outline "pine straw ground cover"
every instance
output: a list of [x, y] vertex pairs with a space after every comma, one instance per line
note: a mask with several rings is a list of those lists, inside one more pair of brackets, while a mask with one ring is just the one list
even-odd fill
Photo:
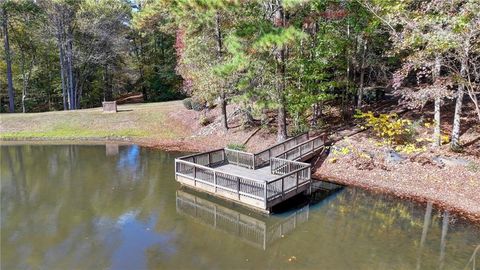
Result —
[[[325, 179], [346, 185], [356, 186], [375, 191], [392, 193], [400, 197], [413, 199], [422, 202], [430, 201], [439, 207], [456, 213], [475, 222], [480, 222], [480, 157], [474, 154], [476, 149], [480, 149], [480, 142], [474, 142], [464, 154], [450, 152], [447, 145], [436, 151], [431, 150], [418, 154], [402, 154], [405, 159], [398, 162], [393, 162], [387, 158], [387, 147], [379, 147], [375, 140], [366, 132], [357, 134], [349, 138], [341, 140], [334, 145], [328, 156], [314, 166], [315, 170], [313, 176], [318, 179]], [[468, 163], [466, 165], [452, 164], [442, 166], [435, 162], [435, 156], [455, 158]]]

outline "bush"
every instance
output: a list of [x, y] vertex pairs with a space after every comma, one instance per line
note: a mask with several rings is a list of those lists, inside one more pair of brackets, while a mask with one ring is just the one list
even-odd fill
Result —
[[192, 110], [193, 109], [192, 104], [192, 99], [190, 98], [185, 98], [183, 101], [183, 103], [184, 107], [188, 110]]
[[191, 100], [192, 109], [196, 111], [202, 111], [205, 107], [205, 103], [194, 99]]
[[246, 146], [243, 144], [233, 143], [231, 143], [227, 145], [228, 150], [229, 149], [241, 151], [245, 151], [246, 150]]
[[390, 145], [395, 144], [400, 145], [412, 141], [412, 139], [414, 132], [413, 126], [411, 121], [407, 119], [399, 119], [397, 114], [393, 113], [389, 114], [381, 114], [377, 117], [371, 112], [363, 113], [358, 111], [354, 118], [364, 119], [365, 121], [363, 128], [372, 128], [376, 136], [383, 139], [386, 144]]
[[211, 122], [211, 121], [208, 117], [202, 116], [201, 116], [199, 120], [199, 121], [202, 126], [206, 126], [210, 124]]

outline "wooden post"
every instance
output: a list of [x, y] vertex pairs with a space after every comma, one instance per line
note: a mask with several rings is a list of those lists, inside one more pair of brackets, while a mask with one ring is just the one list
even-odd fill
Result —
[[217, 184], [216, 171], [213, 171], [214, 188], [216, 194], [217, 191]]
[[194, 182], [194, 186], [196, 186], [196, 166], [194, 166], [193, 173]]
[[237, 188], [238, 198], [240, 201], [240, 177], [237, 177]]
[[294, 175], [296, 175], [296, 191], [298, 194], [298, 183], [299, 181], [298, 172]]
[[284, 197], [284, 179], [285, 179], [283, 176], [282, 181], [282, 200]]
[[264, 200], [265, 210], [267, 207], [267, 198], [268, 200], [267, 195], [268, 197], [267, 188], [267, 182], [265, 182], [264, 185]]

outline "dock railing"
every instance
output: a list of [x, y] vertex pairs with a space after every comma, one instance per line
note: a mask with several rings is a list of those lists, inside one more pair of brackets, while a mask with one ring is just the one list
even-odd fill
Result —
[[255, 154], [237, 150], [226, 148], [224, 149], [226, 157], [228, 161], [228, 163], [235, 164], [235, 165], [251, 169], [255, 169], [255, 162], [254, 164], [255, 157], [254, 159]]
[[265, 183], [266, 182], [222, 171], [206, 166], [181, 159], [175, 159], [175, 168], [176, 174], [192, 180], [195, 187], [197, 182], [213, 187], [215, 191], [220, 190], [228, 192], [235, 195], [239, 198], [242, 196], [261, 201], [264, 201], [263, 191], [265, 188]]
[[205, 152], [184, 156], [178, 159], [179, 160], [187, 161], [192, 163], [211, 167], [225, 163], [226, 159], [224, 149], [217, 149], [207, 152]]
[[276, 144], [269, 148], [255, 154], [254, 155], [254, 168], [259, 168], [265, 166], [269, 164], [272, 157], [276, 157], [280, 154], [287, 150], [292, 148], [301, 143], [307, 141], [309, 137], [308, 133], [303, 133], [303, 134], [293, 137], [282, 142]]
[[[226, 192], [241, 199], [241, 197], [255, 200], [261, 202], [267, 210], [270, 201], [279, 197], [283, 198], [286, 194], [310, 182], [310, 165], [306, 163], [302, 166], [298, 166], [299, 162], [278, 159], [274, 159], [278, 167], [276, 171], [279, 177], [273, 180], [268, 181], [258, 180], [218, 170], [208, 166], [208, 164], [203, 165], [192, 162], [194, 160], [205, 163], [206, 157], [191, 156], [181, 159], [175, 159], [175, 174], [192, 180], [194, 186], [201, 183], [212, 187], [215, 193], [219, 190]], [[211, 151], [214, 157], [220, 156], [216, 151]], [[286, 164], [293, 164], [290, 166], [284, 164]]]
[[319, 136], [317, 136], [301, 143], [291, 148], [277, 154], [275, 157], [290, 160], [297, 160], [302, 158], [314, 152], [323, 147], [324, 147], [324, 140]]
[[[245, 200], [253, 200], [263, 205], [266, 210], [276, 202], [269, 203], [280, 198], [284, 199], [305, 190], [304, 186], [310, 183], [311, 169], [311, 164], [294, 161], [292, 159], [299, 159], [323, 147], [323, 140], [319, 137], [309, 139], [307, 134], [302, 134], [256, 154], [230, 149], [219, 149], [175, 159], [175, 170], [176, 176], [180, 176], [191, 180], [194, 187], [199, 183], [209, 186], [213, 193], [221, 192], [240, 201]], [[259, 180], [215, 169], [215, 167], [229, 163], [255, 170], [270, 163], [271, 174], [279, 176], [275, 179], [266, 181], [263, 179]]]
[[271, 158], [271, 173], [273, 174], [282, 175], [275, 179], [268, 182], [267, 186], [267, 190], [266, 201], [270, 201], [279, 197], [284, 197], [288, 193], [294, 190], [298, 190], [298, 188], [310, 183], [311, 179], [311, 165], [307, 163], [299, 162], [277, 158]]

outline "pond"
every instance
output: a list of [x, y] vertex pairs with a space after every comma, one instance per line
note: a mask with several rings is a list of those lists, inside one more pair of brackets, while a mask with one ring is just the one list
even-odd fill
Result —
[[3, 145], [1, 149], [1, 269], [456, 269], [478, 269], [480, 262], [480, 227], [461, 220], [453, 215], [432, 209], [430, 204], [425, 205], [351, 188], [329, 191], [316, 190], [309, 198], [300, 198], [282, 208], [279, 213], [267, 217], [229, 203], [180, 187], [174, 180], [173, 160], [182, 153], [171, 153], [129, 145]]

